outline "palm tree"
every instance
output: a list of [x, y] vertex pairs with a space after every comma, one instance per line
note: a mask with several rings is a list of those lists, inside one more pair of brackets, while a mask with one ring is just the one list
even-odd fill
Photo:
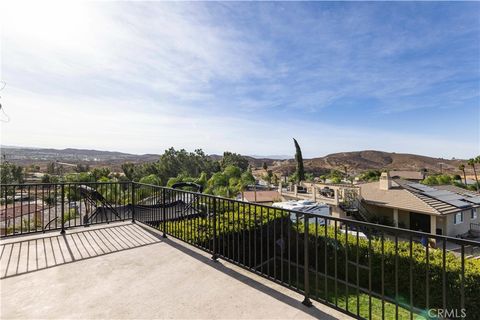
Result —
[[465, 165], [463, 164], [462, 164], [458, 167], [463, 173], [465, 186], [467, 184], [466, 175], [465, 169]]
[[467, 164], [473, 168], [475, 178], [476, 182], [476, 188], [478, 192], [479, 190], [479, 184], [477, 175], [475, 165], [476, 162], [477, 164], [477, 160], [479, 157], [475, 158], [475, 159], [473, 158], [468, 160]]

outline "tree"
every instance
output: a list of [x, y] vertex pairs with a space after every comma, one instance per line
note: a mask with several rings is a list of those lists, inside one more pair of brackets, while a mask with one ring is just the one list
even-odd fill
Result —
[[303, 160], [301, 149], [296, 139], [294, 139], [293, 138], [296, 151], [295, 155], [296, 165], [296, 170], [297, 182], [301, 182], [301, 181], [305, 180], [305, 176]]
[[195, 180], [195, 183], [202, 185], [204, 189], [206, 187], [208, 180], [206, 172], [202, 172], [199, 177], [199, 178]]
[[109, 168], [94, 168], [90, 173], [94, 180], [94, 181], [98, 181], [102, 178], [108, 178], [111, 172]]
[[274, 174], [273, 177], [273, 184], [276, 186], [278, 186], [280, 182], [280, 179], [277, 174]]
[[268, 168], [268, 166], [266, 162], [265, 162], [264, 161], [262, 167], [266, 172]]
[[239, 167], [242, 171], [246, 171], [249, 166], [248, 160], [244, 157], [242, 155], [225, 151], [223, 155], [223, 159], [219, 162], [223, 171], [227, 166], [232, 165]]
[[263, 176], [263, 180], [265, 180], [268, 184], [268, 185], [272, 184], [273, 172], [272, 170], [267, 170], [267, 173]]
[[240, 178], [242, 172], [240, 168], [232, 165], [229, 165], [229, 166], [225, 168], [223, 172], [226, 176], [228, 179], [233, 178]]
[[474, 172], [474, 174], [476, 182], [476, 188], [478, 192], [479, 190], [479, 183], [475, 166], [476, 163], [478, 163], [477, 160], [478, 158], [480, 162], [480, 160], [478, 156], [477, 158], [474, 159], [474, 158], [468, 160], [468, 165], [471, 166]]
[[155, 174], [151, 174], [151, 175], [146, 176], [142, 178], [141, 178], [139, 182], [144, 184], [155, 185], [161, 185], [161, 181]]
[[88, 172], [90, 170], [90, 166], [88, 164], [84, 165], [80, 164], [77, 164], [75, 170], [78, 173]]
[[55, 175], [56, 173], [56, 167], [55, 162], [51, 162], [47, 164], [47, 170], [46, 168], [47, 173], [51, 175]]
[[133, 163], [127, 162], [121, 165], [122, 170], [125, 175], [129, 181], [134, 181], [135, 170], [135, 166]]
[[24, 178], [23, 167], [15, 165], [16, 164], [11, 163], [8, 161], [4, 161], [0, 166], [0, 172], [1, 182], [2, 184], [17, 183], [22, 183], [24, 182]]
[[369, 170], [363, 173], [359, 176], [359, 180], [367, 182], [378, 181], [381, 174], [382, 173], [378, 170]]
[[331, 183], [336, 184], [342, 183], [341, 182], [341, 178], [337, 177], [332, 177], [331, 179]]
[[44, 183], [57, 183], [59, 182], [59, 178], [53, 175], [47, 174], [46, 174], [41, 178], [41, 182]]
[[462, 164], [460, 165], [459, 166], [459, 170], [463, 172], [464, 182], [466, 186], [467, 183], [466, 174], [465, 170], [465, 166], [466, 165]]
[[200, 149], [198, 149], [193, 152], [188, 152], [183, 149], [177, 151], [173, 148], [170, 148], [162, 154], [154, 169], [151, 173], [155, 173], [164, 181], [168, 181], [169, 178], [176, 177], [180, 174], [192, 177], [198, 177], [202, 171], [209, 175], [220, 170], [218, 163], [213, 161]]
[[345, 173], [345, 178], [348, 178], [348, 166], [347, 165], [343, 165], [344, 175]]

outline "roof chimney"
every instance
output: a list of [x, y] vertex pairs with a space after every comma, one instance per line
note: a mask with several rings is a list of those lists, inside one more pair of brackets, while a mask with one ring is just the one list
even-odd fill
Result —
[[388, 172], [382, 172], [381, 177], [380, 175], [379, 186], [380, 190], [387, 190], [391, 189], [392, 185], [392, 181]]

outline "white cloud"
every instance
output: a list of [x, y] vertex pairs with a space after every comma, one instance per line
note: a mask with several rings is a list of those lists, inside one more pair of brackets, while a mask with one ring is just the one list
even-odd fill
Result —
[[[395, 40], [378, 37], [372, 40], [374, 48], [384, 48], [373, 63], [368, 53], [372, 50], [359, 51], [361, 40], [375, 26], [364, 26], [365, 12], [358, 12], [345, 21], [326, 11], [320, 20], [309, 18], [299, 21], [298, 16], [309, 16], [289, 3], [282, 16], [270, 12], [267, 4], [257, 4], [263, 8], [258, 16], [266, 30], [256, 30], [251, 23], [235, 20], [244, 13], [237, 4], [165, 2], [24, 2], [2, 1], [0, 22], [2, 26], [1, 44], [2, 58], [1, 78], [8, 83], [2, 94], [2, 102], [11, 119], [10, 123], [2, 124], [2, 144], [50, 147], [75, 147], [105, 149], [139, 153], [160, 152], [167, 147], [194, 149], [200, 147], [213, 154], [228, 150], [249, 154], [291, 154], [291, 138], [295, 135], [301, 142], [307, 157], [345, 150], [375, 149], [446, 156], [471, 157], [480, 139], [472, 138], [464, 142], [455, 141], [453, 137], [438, 137], [376, 129], [374, 124], [369, 128], [320, 123], [312, 120], [299, 121], [294, 112], [316, 112], [342, 97], [369, 95], [386, 103], [384, 113], [420, 107], [393, 97], [408, 97], [418, 94], [455, 75], [448, 69], [428, 73], [439, 61], [425, 61], [423, 65], [386, 64], [381, 59], [422, 43], [407, 44], [409, 36]], [[476, 95], [450, 90], [430, 101], [426, 107], [432, 108], [448, 98], [468, 99]], [[282, 120], [272, 120], [269, 114], [286, 113]], [[309, 53], [297, 48], [297, 43], [309, 44]]]
[[301, 144], [306, 157], [312, 157], [340, 151], [371, 149], [448, 157], [469, 157], [475, 152], [470, 143], [414, 134], [397, 134], [366, 127], [345, 127], [310, 121], [288, 121], [280, 125], [258, 119], [249, 119], [244, 117], [204, 116], [198, 114], [169, 111], [152, 113], [134, 108], [143, 101], [136, 100], [119, 102], [114, 100], [86, 98], [74, 101], [54, 96], [47, 97], [15, 90], [9, 97], [8, 102], [11, 122], [2, 125], [2, 144], [61, 148], [70, 147], [115, 150], [137, 153], [159, 153], [171, 146], [193, 150], [201, 147], [209, 153], [221, 153], [226, 150], [250, 154], [289, 154], [293, 153], [292, 137], [297, 138]]

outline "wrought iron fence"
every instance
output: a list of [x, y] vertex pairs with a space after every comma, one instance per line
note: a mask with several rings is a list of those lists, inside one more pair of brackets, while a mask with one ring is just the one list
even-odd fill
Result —
[[131, 211], [132, 185], [129, 181], [125, 183], [117, 182], [107, 182], [105, 183], [63, 183], [41, 184], [7, 185], [0, 185], [1, 200], [0, 205], [0, 233], [2, 237], [54, 230], [60, 229], [63, 233], [66, 228], [131, 219]]
[[[430, 234], [329, 216], [322, 216], [250, 203], [193, 192], [137, 183], [84, 184], [2, 186], [2, 199], [5, 209], [28, 199], [17, 196], [21, 190], [27, 190], [26, 194], [42, 195], [40, 203], [35, 203], [48, 218], [38, 215], [42, 222], [38, 227], [14, 229], [11, 224], [17, 219], [35, 216], [35, 211], [15, 217], [15, 209], [3, 236], [56, 229], [64, 230], [74, 226], [130, 219], [144, 223], [161, 231], [165, 237], [172, 236], [210, 253], [213, 259], [224, 259], [303, 294], [305, 305], [310, 305], [311, 298], [358, 318], [373, 319], [397, 319], [434, 318], [438, 315], [453, 315], [471, 319], [480, 319], [480, 296], [477, 291], [480, 286], [480, 259], [471, 252], [478, 252], [479, 242]], [[42, 192], [49, 191], [57, 201], [47, 204]], [[75, 204], [78, 208], [79, 215], [70, 219], [70, 209]], [[17, 201], [8, 201], [16, 193]], [[51, 220], [60, 218], [54, 225]]]

